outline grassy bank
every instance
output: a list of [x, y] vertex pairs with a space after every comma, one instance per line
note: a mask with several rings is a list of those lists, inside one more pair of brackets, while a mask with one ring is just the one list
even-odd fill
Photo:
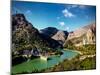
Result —
[[50, 69], [45, 70], [45, 72], [54, 72], [65, 71], [69, 71], [82, 70], [86, 70], [95, 69], [96, 67], [96, 57], [90, 58], [92, 57], [88, 58], [87, 58], [81, 61], [79, 61], [79, 57], [75, 57], [77, 58], [73, 58], [72, 60], [64, 60], [64, 62], [60, 63], [54, 67], [52, 68], [48, 68]]
[[95, 69], [96, 67], [96, 45], [94, 44], [90, 45], [86, 45], [77, 47], [73, 46], [66, 47], [68, 48], [66, 49], [74, 50], [78, 52], [80, 53], [78, 54], [81, 54], [76, 57], [70, 60], [67, 60], [67, 59], [55, 66], [55, 67], [47, 69], [47, 70], [44, 71], [47, 72], [54, 72], [63, 71], [67, 71], [82, 70], [86, 70]]
[[83, 55], [88, 55], [92, 54], [90, 55], [96, 54], [96, 45], [94, 44], [86, 44], [88, 45], [79, 46], [75, 47], [77, 46], [70, 45], [67, 47], [65, 47], [65, 49], [74, 50], [81, 52]]

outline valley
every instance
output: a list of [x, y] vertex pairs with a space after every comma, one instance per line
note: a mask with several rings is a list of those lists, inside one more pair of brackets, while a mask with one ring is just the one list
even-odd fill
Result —
[[95, 69], [96, 67], [96, 24], [94, 23], [89, 24], [91, 25], [87, 25], [76, 30], [71, 32], [60, 30], [56, 28], [52, 27], [49, 27], [39, 30], [32, 25], [26, 18], [24, 14], [19, 13], [17, 14], [12, 15], [12, 74], [30, 73], [34, 73], [49, 72], [66, 71], [78, 70], [82, 70], [87, 69], [85, 70], [91, 69]]

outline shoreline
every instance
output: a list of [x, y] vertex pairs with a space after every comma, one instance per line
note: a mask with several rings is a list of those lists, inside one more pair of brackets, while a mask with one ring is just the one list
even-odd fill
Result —
[[84, 54], [80, 51], [75, 50], [63, 49], [66, 50], [79, 53], [81, 55], [82, 55]]

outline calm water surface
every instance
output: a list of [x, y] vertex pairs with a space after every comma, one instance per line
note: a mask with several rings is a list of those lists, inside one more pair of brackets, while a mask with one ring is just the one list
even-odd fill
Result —
[[63, 62], [64, 59], [70, 59], [76, 56], [78, 53], [71, 50], [63, 50], [63, 55], [59, 56], [54, 55], [50, 56], [50, 60], [46, 61], [42, 60], [39, 58], [28, 61], [30, 62], [25, 62], [12, 67], [12, 72], [15, 73], [29, 72], [32, 72], [37, 70], [40, 71], [44, 69], [45, 69], [55, 66], [55, 65], [61, 63], [59, 62]]

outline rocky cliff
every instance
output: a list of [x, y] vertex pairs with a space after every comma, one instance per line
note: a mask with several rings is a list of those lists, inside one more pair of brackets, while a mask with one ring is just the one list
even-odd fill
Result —
[[57, 29], [53, 27], [47, 27], [49, 28], [42, 29], [40, 32], [45, 35], [48, 36], [57, 41], [61, 44], [63, 45], [63, 44], [67, 38], [68, 36], [68, 32], [66, 31], [62, 31]]
[[49, 37], [45, 37], [47, 36], [41, 34], [38, 30], [38, 29], [35, 28], [34, 25], [33, 25], [28, 21], [27, 20], [24, 15], [25, 14], [15, 14], [13, 15], [12, 16], [12, 49], [13, 51], [26, 50], [27, 49], [28, 50], [36, 48], [44, 50], [47, 50], [51, 48], [52, 49], [61, 48], [61, 44], [60, 44], [55, 40]]
[[63, 45], [68, 36], [68, 32], [66, 31], [67, 32], [62, 31], [58, 31], [54, 36], [51, 37], [59, 42], [59, 43]]
[[70, 40], [70, 43], [75, 45], [78, 46], [85, 44], [95, 44], [96, 38], [96, 25], [94, 22], [93, 24], [87, 25], [83, 27], [69, 33], [68, 37], [65, 42], [64, 45], [65, 47], [66, 43], [67, 45]]

